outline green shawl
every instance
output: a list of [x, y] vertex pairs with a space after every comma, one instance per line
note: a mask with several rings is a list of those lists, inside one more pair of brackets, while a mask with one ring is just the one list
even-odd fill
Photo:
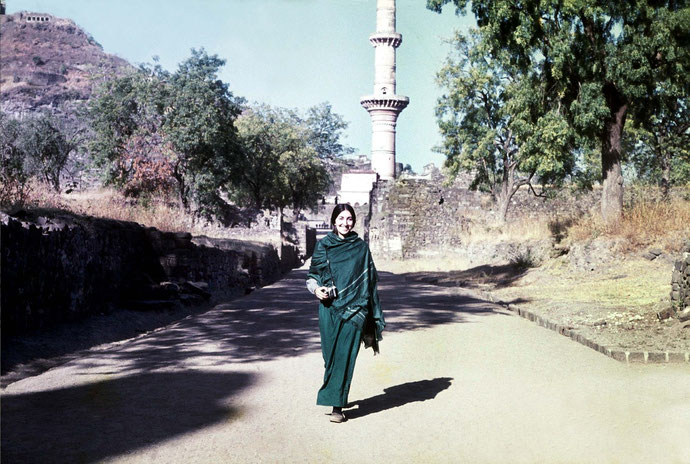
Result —
[[363, 331], [362, 338], [366, 347], [370, 346], [378, 353], [378, 341], [382, 339], [381, 333], [386, 325], [379, 301], [377, 289], [378, 276], [368, 245], [353, 231], [344, 238], [340, 238], [337, 234], [331, 232], [318, 242], [314, 251], [307, 279], [315, 279], [320, 287], [335, 285], [339, 293], [337, 298], [319, 303], [340, 315], [342, 319], [355, 325]]

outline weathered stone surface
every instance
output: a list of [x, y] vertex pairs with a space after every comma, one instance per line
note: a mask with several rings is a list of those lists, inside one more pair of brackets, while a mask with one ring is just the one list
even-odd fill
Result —
[[[684, 252], [682, 257], [674, 263], [674, 269], [671, 280], [671, 290], [670, 295], [672, 303], [675, 308], [684, 308], [690, 304], [690, 252]], [[679, 317], [685, 317], [681, 321], [689, 320], [687, 319], [683, 311], [679, 313]], [[688, 239], [686, 246], [690, 243]]]
[[675, 312], [673, 308], [671, 307], [667, 307], [658, 312], [657, 311], [657, 316], [660, 320], [664, 320], [669, 318], [675, 316]]
[[648, 357], [647, 362], [652, 363], [662, 363], [666, 362], [666, 353], [656, 352], [650, 352], [649, 354], [648, 352]]
[[[243, 292], [247, 288], [265, 285], [281, 276], [281, 260], [273, 246], [259, 244], [243, 245], [238, 241], [227, 243], [214, 239], [202, 239], [207, 246], [196, 245], [191, 234], [163, 232], [134, 223], [87, 217], [33, 217], [27, 212], [19, 218], [1, 214], [2, 265], [2, 335], [18, 334], [122, 307], [149, 309], [168, 309], [183, 300], [187, 303], [203, 301], [213, 293]], [[292, 260], [286, 266], [294, 266], [300, 261]], [[205, 282], [205, 287], [190, 282]]]
[[678, 314], [678, 319], [682, 322], [684, 322], [690, 320], [690, 307], [686, 307], [685, 309]]

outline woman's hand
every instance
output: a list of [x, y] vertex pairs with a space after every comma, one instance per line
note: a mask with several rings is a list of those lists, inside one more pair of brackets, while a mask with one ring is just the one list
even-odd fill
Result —
[[328, 299], [328, 294], [327, 287], [322, 286], [315, 289], [314, 293], [317, 298], [322, 301]]

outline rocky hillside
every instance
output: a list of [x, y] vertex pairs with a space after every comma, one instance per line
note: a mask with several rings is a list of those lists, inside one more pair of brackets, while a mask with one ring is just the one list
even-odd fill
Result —
[[0, 110], [17, 115], [44, 109], [55, 110], [59, 107], [88, 99], [91, 94], [93, 78], [101, 74], [109, 74], [127, 69], [131, 65], [121, 58], [105, 53], [100, 45], [86, 32], [70, 20], [39, 13], [20, 12], [10, 15], [0, 16], [0, 93]]

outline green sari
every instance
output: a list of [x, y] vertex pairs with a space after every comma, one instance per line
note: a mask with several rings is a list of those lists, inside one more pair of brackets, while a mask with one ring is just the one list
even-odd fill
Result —
[[356, 358], [362, 341], [368, 347], [372, 347], [377, 354], [385, 323], [379, 301], [377, 289], [378, 276], [368, 246], [353, 231], [343, 239], [331, 232], [316, 244], [307, 280], [314, 279], [320, 287], [335, 285], [338, 290], [338, 297], [333, 300], [322, 301], [319, 305], [319, 323], [322, 351], [325, 364], [324, 382], [317, 396], [317, 404], [329, 406], [346, 406]]

